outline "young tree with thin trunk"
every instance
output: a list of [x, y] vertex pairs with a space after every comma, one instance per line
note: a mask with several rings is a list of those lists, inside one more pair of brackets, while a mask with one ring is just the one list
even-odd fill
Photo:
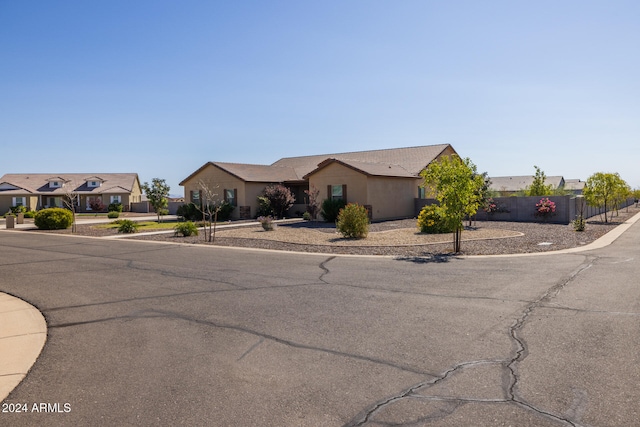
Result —
[[65, 191], [65, 195], [63, 198], [63, 202], [66, 207], [71, 211], [73, 216], [72, 229], [72, 233], [75, 233], [77, 231], [76, 218], [76, 206], [79, 206], [80, 197], [77, 191], [76, 192], [76, 187], [73, 181], [67, 181], [63, 183]]
[[204, 229], [204, 237], [207, 241], [207, 227], [209, 228], [208, 233], [208, 242], [215, 242], [215, 238], [217, 223], [217, 218], [222, 206], [220, 202], [217, 198], [220, 195], [214, 191], [220, 186], [211, 184], [199, 179], [198, 185], [201, 192], [201, 205], [196, 207], [202, 214], [205, 222]]
[[153, 177], [151, 186], [146, 182], [143, 183], [141, 187], [150, 203], [156, 212], [158, 217], [158, 222], [161, 222], [161, 213], [168, 207], [168, 198], [170, 187], [166, 183], [164, 179], [154, 178]]
[[587, 180], [584, 187], [583, 194], [588, 205], [600, 208], [604, 211], [604, 222], [608, 223], [608, 211], [614, 208], [623, 193], [628, 194], [628, 186], [625, 181], [621, 179], [618, 173], [609, 173], [597, 172], [590, 176]]
[[483, 175], [477, 173], [477, 168], [469, 158], [462, 159], [456, 155], [442, 157], [429, 165], [421, 174], [424, 180], [423, 186], [431, 190], [443, 211], [444, 219], [454, 232], [453, 248], [455, 253], [461, 252], [461, 234], [465, 216], [471, 216], [475, 214], [480, 206], [482, 198], [481, 191], [485, 183]]
[[546, 175], [539, 167], [534, 165], [536, 172], [532, 184], [525, 189], [526, 196], [544, 196], [551, 195], [554, 190], [552, 184], [545, 185]]

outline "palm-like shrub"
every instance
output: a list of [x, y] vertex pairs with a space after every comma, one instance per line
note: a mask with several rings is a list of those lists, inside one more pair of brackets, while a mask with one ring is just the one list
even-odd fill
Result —
[[139, 226], [139, 224], [133, 221], [126, 219], [122, 219], [124, 220], [118, 220], [119, 227], [118, 228], [118, 233], [136, 233]]
[[198, 236], [198, 229], [196, 225], [190, 221], [186, 221], [188, 222], [184, 222], [177, 224], [174, 228], [174, 236], [182, 235], [183, 237], [187, 237], [193, 235]]

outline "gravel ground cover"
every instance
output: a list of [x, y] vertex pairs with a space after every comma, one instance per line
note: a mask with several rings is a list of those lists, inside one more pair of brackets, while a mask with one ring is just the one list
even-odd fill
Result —
[[[371, 224], [369, 236], [365, 239], [345, 239], [337, 234], [333, 225], [313, 222], [302, 222], [278, 226], [276, 230], [268, 232], [262, 230], [258, 223], [254, 226], [221, 229], [217, 231], [214, 245], [244, 247], [279, 250], [336, 254], [389, 255], [403, 257], [421, 257], [448, 254], [452, 252], [452, 234], [432, 235], [417, 233], [415, 218], [406, 220], [390, 221]], [[582, 246], [592, 242], [640, 211], [636, 206], [622, 209], [609, 223], [604, 224], [599, 216], [589, 219], [585, 232], [576, 232], [571, 225], [488, 221], [478, 221], [463, 231], [462, 255], [482, 255], [543, 252]], [[204, 241], [204, 236], [177, 237], [170, 233], [151, 235], [132, 235], [126, 238], [192, 244], [212, 244]], [[78, 226], [78, 234], [97, 236], [105, 236], [117, 234], [115, 230], [100, 229], [92, 226]]]

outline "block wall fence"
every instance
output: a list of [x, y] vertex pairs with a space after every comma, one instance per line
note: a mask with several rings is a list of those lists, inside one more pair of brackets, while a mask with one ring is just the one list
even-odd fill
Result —
[[[482, 210], [479, 210], [476, 217], [477, 220], [489, 220], [523, 222], [537, 222], [541, 219], [535, 216], [536, 209], [535, 205], [542, 199], [548, 196], [521, 197], [511, 196], [513, 197], [497, 197], [493, 198], [494, 202], [506, 212], [488, 214]], [[602, 208], [597, 208], [586, 205], [583, 197], [569, 196], [549, 196], [547, 197], [556, 204], [556, 213], [546, 222], [562, 224], [568, 224], [578, 216], [582, 210], [583, 216], [586, 219], [599, 215], [604, 212]], [[435, 199], [415, 199], [415, 216], [417, 217], [422, 208], [426, 205], [437, 203]], [[628, 198], [619, 209], [622, 209], [636, 202], [634, 198]]]

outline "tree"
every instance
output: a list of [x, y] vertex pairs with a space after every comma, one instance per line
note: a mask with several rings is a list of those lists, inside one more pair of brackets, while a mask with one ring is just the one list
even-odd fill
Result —
[[312, 220], [315, 220], [320, 209], [320, 191], [312, 183], [308, 190], [304, 190], [304, 193], [308, 196], [307, 205], [307, 211], [310, 215]]
[[545, 185], [546, 177], [545, 173], [537, 166], [533, 165], [536, 171], [534, 178], [533, 183], [525, 189], [526, 196], [544, 196], [553, 194], [554, 189], [552, 184]]
[[269, 200], [270, 206], [275, 216], [279, 218], [283, 218], [288, 210], [295, 203], [295, 198], [290, 190], [282, 184], [271, 184], [264, 189], [263, 194]]
[[584, 187], [583, 194], [588, 205], [604, 209], [604, 223], [608, 222], [607, 212], [619, 203], [621, 194], [628, 195], [629, 187], [625, 181], [621, 178], [618, 173], [608, 173], [598, 172], [591, 175], [587, 180]]
[[64, 183], [65, 193], [65, 197], [62, 198], [64, 204], [72, 213], [72, 233], [75, 233], [77, 231], [76, 218], [76, 207], [79, 206], [80, 201], [80, 197], [77, 191], [76, 192], [76, 187], [73, 181], [67, 181]]
[[474, 216], [481, 204], [481, 190], [485, 184], [485, 180], [482, 174], [478, 174], [476, 167], [469, 158], [462, 159], [456, 155], [443, 157], [437, 161], [430, 164], [421, 174], [424, 180], [423, 186], [431, 190], [443, 211], [444, 220], [454, 231], [453, 249], [456, 253], [460, 252], [461, 245], [460, 238], [465, 216]]
[[101, 198], [99, 197], [94, 197], [89, 199], [89, 207], [90, 207], [92, 211], [94, 211], [97, 217], [97, 213], [105, 209], [105, 205], [103, 203]]
[[168, 198], [170, 187], [166, 183], [164, 179], [154, 178], [152, 179], [152, 183], [150, 186], [147, 182], [143, 183], [141, 187], [150, 203], [156, 212], [158, 217], [158, 222], [162, 222], [160, 218], [161, 214], [168, 206]]
[[201, 205], [196, 205], [197, 209], [202, 213], [205, 222], [204, 235], [205, 240], [207, 240], [207, 225], [208, 227], [208, 242], [215, 242], [215, 236], [217, 225], [217, 221], [218, 215], [222, 207], [222, 205], [217, 198], [219, 194], [214, 191], [220, 186], [211, 184], [199, 179], [198, 185], [201, 192], [201, 197], [200, 199]]

